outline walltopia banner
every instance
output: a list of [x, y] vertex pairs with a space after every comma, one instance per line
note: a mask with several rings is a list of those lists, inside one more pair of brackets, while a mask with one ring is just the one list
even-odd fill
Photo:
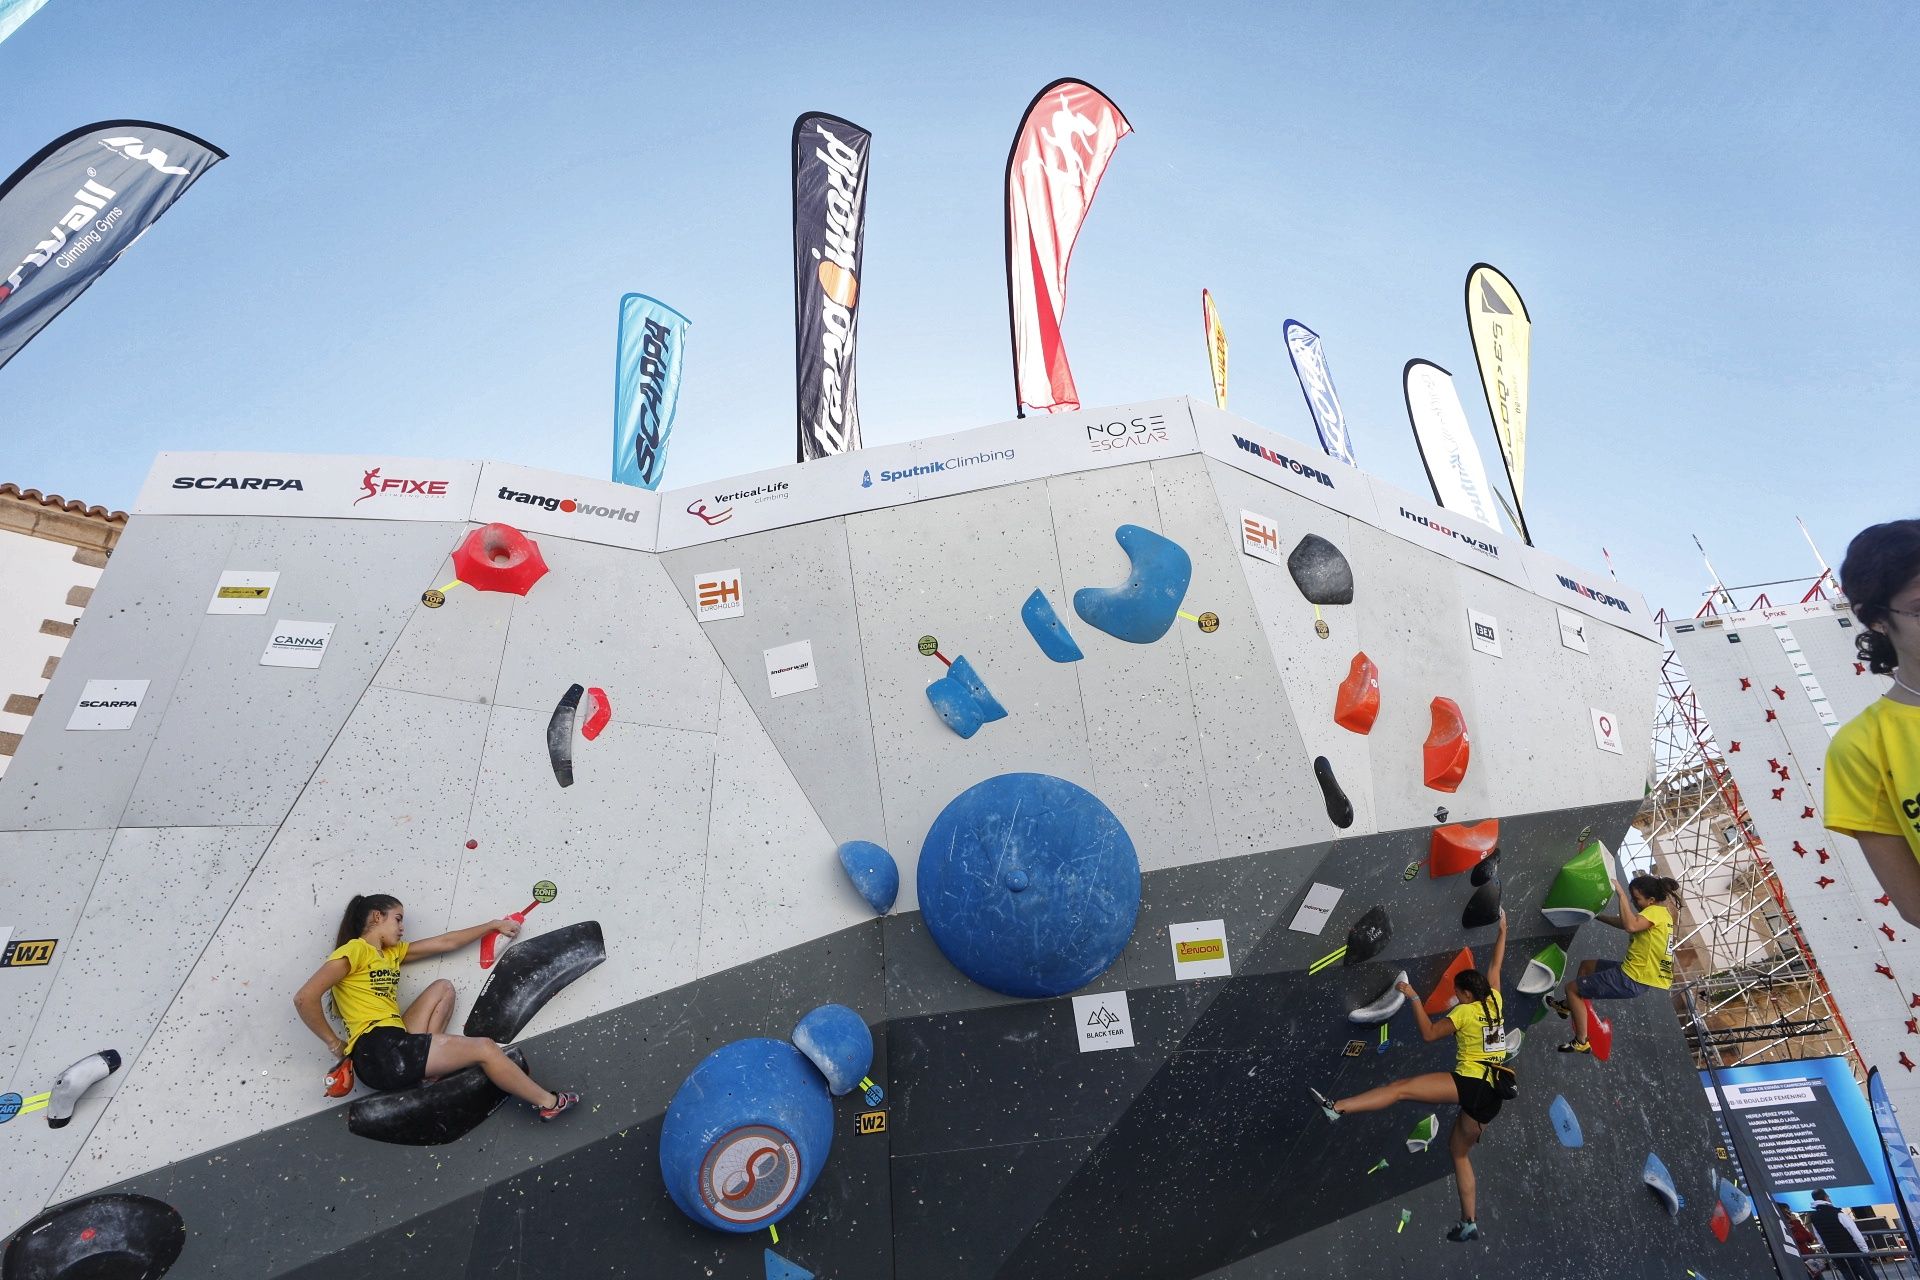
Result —
[[206, 171], [227, 154], [195, 136], [147, 121], [117, 120], [85, 126], [51, 142], [0, 184], [0, 276], [0, 367], [4, 365], [82, 293]]
[[1213, 384], [1216, 407], [1223, 411], [1227, 408], [1228, 355], [1228, 343], [1215, 305], [1208, 290], [1202, 289], [1204, 334]]
[[612, 480], [654, 491], [663, 476], [666, 449], [676, 407], [690, 322], [683, 314], [648, 296], [632, 292], [621, 298], [617, 342]]
[[1333, 385], [1319, 334], [1295, 320], [1288, 319], [1283, 326], [1284, 339], [1323, 448], [1331, 456], [1349, 465], [1356, 465], [1344, 416]]
[[1513, 284], [1496, 268], [1480, 262], [1468, 272], [1465, 288], [1465, 305], [1479, 373], [1514, 498], [1516, 516], [1523, 538], [1530, 543], [1525, 524], [1523, 490], [1528, 411], [1531, 321], [1524, 303]]
[[847, 120], [821, 113], [807, 113], [796, 119], [792, 135], [797, 407], [797, 462], [858, 450], [861, 446], [856, 383], [857, 322], [864, 234], [864, 219], [871, 134]]
[[1132, 131], [1129, 121], [1102, 92], [1078, 80], [1061, 79], [1041, 90], [1029, 105], [1016, 133], [1007, 164], [1006, 261], [1017, 414], [1033, 408], [1047, 412], [1070, 411], [1081, 408], [1060, 331], [1066, 305], [1066, 276], [1074, 243], [1119, 140]]
[[1495, 512], [1495, 498], [1449, 372], [1432, 362], [1417, 359], [1407, 362], [1403, 372], [1405, 399], [1417, 445], [1437, 502], [1444, 508], [1471, 518], [1497, 530], [1501, 528]]

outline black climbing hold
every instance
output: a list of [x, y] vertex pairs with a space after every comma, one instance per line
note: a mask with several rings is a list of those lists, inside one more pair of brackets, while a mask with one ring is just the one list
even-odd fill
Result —
[[1313, 605], [1349, 605], [1354, 599], [1354, 584], [1351, 566], [1341, 551], [1330, 542], [1315, 534], [1307, 534], [1288, 556], [1287, 567], [1302, 595]]
[[1444, 823], [1448, 821], [1449, 813], [1448, 809], [1444, 806], [1438, 806], [1435, 811], [1434, 818], [1437, 823]]
[[[357, 1136], [399, 1145], [440, 1145], [456, 1141], [484, 1122], [509, 1097], [489, 1081], [480, 1066], [471, 1066], [434, 1081], [403, 1090], [379, 1093], [352, 1103], [347, 1109], [348, 1130]], [[528, 1068], [520, 1049], [507, 1049], [507, 1057], [524, 1070]]]
[[1347, 936], [1344, 964], [1350, 966], [1370, 960], [1384, 950], [1392, 936], [1391, 924], [1384, 907], [1374, 906], [1361, 916], [1350, 929]]
[[572, 736], [577, 717], [578, 705], [585, 692], [584, 687], [576, 683], [570, 686], [556, 705], [547, 729], [547, 742], [551, 763], [556, 779], [562, 788], [573, 785], [572, 750]]
[[602, 931], [597, 921], [583, 921], [519, 941], [503, 955], [480, 992], [464, 1026], [464, 1034], [506, 1042], [514, 1040], [536, 1013], [558, 992], [607, 959]]
[[1498, 844], [1473, 867], [1470, 876], [1471, 883], [1476, 886], [1484, 885], [1497, 877], [1500, 850]]
[[1473, 893], [1463, 911], [1461, 922], [1464, 929], [1479, 928], [1496, 923], [1499, 917], [1501, 898], [1501, 887], [1497, 879], [1490, 879]]
[[1331, 763], [1325, 756], [1315, 757], [1313, 768], [1323, 793], [1329, 818], [1338, 828], [1345, 829], [1351, 826], [1354, 820], [1354, 808], [1335, 777]]
[[113, 1193], [72, 1202], [44, 1212], [18, 1230], [0, 1261], [0, 1276], [12, 1280], [157, 1280], [171, 1268], [185, 1246], [185, 1227], [178, 1211], [161, 1201], [141, 1195]]

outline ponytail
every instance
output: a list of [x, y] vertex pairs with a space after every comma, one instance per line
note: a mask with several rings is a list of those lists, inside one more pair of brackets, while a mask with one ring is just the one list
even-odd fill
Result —
[[1634, 877], [1629, 883], [1629, 891], [1636, 891], [1652, 902], [1669, 903], [1676, 909], [1684, 906], [1678, 881], [1670, 877], [1661, 877], [1647, 874]]
[[373, 913], [390, 911], [401, 906], [400, 900], [388, 894], [356, 895], [350, 901], [342, 918], [336, 940], [336, 947], [343, 946], [364, 933], [368, 919]]

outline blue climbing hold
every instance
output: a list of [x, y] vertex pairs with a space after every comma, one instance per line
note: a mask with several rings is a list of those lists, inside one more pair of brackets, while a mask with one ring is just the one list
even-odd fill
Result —
[[1655, 1153], [1650, 1152], [1643, 1168], [1643, 1181], [1652, 1193], [1659, 1199], [1670, 1215], [1677, 1216], [1683, 1201], [1675, 1189], [1672, 1178], [1666, 1166]]
[[1550, 1118], [1557, 1137], [1564, 1147], [1581, 1148], [1584, 1142], [1582, 1131], [1576, 1115], [1563, 1095], [1556, 1095], [1549, 1107]]
[[929, 701], [950, 729], [964, 739], [971, 738], [983, 724], [1005, 718], [1007, 711], [991, 694], [965, 657], [959, 656], [952, 660], [948, 673], [928, 686], [926, 692]]
[[678, 1207], [698, 1224], [733, 1233], [750, 1233], [778, 1223], [799, 1203], [818, 1177], [832, 1148], [833, 1105], [822, 1077], [793, 1044], [768, 1038], [735, 1040], [712, 1053], [694, 1068], [669, 1102], [659, 1138], [660, 1165], [668, 1193]]
[[838, 855], [845, 872], [854, 886], [876, 914], [884, 915], [891, 909], [897, 897], [900, 882], [899, 871], [895, 860], [885, 848], [869, 841], [853, 840], [842, 843], [838, 849]]
[[1731, 1180], [1717, 1176], [1716, 1170], [1717, 1193], [1720, 1204], [1725, 1208], [1732, 1224], [1737, 1225], [1747, 1220], [1754, 1212], [1754, 1204], [1749, 1194]]
[[815, 1280], [814, 1273], [804, 1269], [775, 1253], [770, 1249], [764, 1250], [765, 1280]]
[[1120, 640], [1144, 645], [1159, 640], [1172, 626], [1191, 580], [1192, 566], [1188, 553], [1179, 545], [1157, 533], [1135, 525], [1121, 525], [1116, 532], [1116, 539], [1131, 561], [1132, 571], [1125, 583], [1115, 588], [1083, 588], [1074, 594], [1074, 608], [1081, 620]]
[[1058, 617], [1043, 590], [1036, 588], [1023, 604], [1021, 617], [1029, 632], [1046, 657], [1057, 663], [1080, 661], [1085, 655]]
[[874, 1043], [867, 1025], [856, 1011], [841, 1004], [827, 1004], [815, 1008], [803, 1017], [793, 1030], [792, 1041], [825, 1077], [831, 1094], [840, 1097], [858, 1086], [872, 1065]]
[[935, 819], [923, 845], [917, 875], [920, 906], [933, 939], [950, 961], [975, 982], [1003, 994], [1024, 997], [1053, 997], [1087, 985], [1110, 966], [1130, 940], [1140, 901], [1141, 877], [1133, 842], [1115, 815], [1095, 795], [1066, 780], [1036, 772], [998, 775], [961, 792]]

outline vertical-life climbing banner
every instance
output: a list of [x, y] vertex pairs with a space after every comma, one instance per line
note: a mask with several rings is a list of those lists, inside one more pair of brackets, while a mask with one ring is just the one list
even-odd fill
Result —
[[1349, 435], [1342, 410], [1333, 386], [1319, 334], [1295, 320], [1288, 319], [1283, 326], [1284, 339], [1324, 450], [1331, 456], [1349, 465], [1356, 465]]
[[797, 461], [804, 462], [861, 448], [856, 381], [857, 326], [871, 134], [848, 121], [825, 113], [806, 113], [796, 119], [792, 134], [797, 408]]
[[225, 157], [225, 152], [190, 134], [147, 121], [117, 120], [88, 125], [55, 139], [0, 184], [0, 308], [0, 367], [8, 361], [115, 262], [206, 170]]
[[1029, 407], [1050, 413], [1081, 408], [1060, 331], [1066, 305], [1066, 277], [1074, 244], [1114, 150], [1132, 128], [1123, 113], [1102, 92], [1079, 80], [1063, 79], [1048, 85], [1029, 104], [1014, 138], [1007, 163], [1006, 266], [1017, 413], [1023, 417]]
[[1524, 303], [1513, 284], [1496, 268], [1481, 262], [1468, 271], [1465, 288], [1465, 305], [1479, 373], [1514, 498], [1514, 513], [1524, 540], [1528, 541], [1523, 494], [1529, 387], [1531, 321]]
[[45, 4], [47, 0], [0, 0], [0, 41], [3, 41]]
[[664, 471], [666, 448], [675, 412], [690, 321], [682, 314], [645, 294], [625, 294], [620, 302], [616, 365], [614, 442], [611, 475], [613, 481], [653, 490], [658, 488]]
[[1444, 508], [1467, 516], [1497, 530], [1501, 527], [1494, 509], [1495, 498], [1449, 372], [1434, 363], [1416, 358], [1405, 365], [1403, 376], [1405, 400], [1419, 451], [1437, 502]]
[[1216, 408], [1225, 411], [1227, 407], [1228, 344], [1217, 310], [1209, 291], [1203, 288], [1202, 292], [1204, 333], [1214, 391]]
[[1915, 1239], [1916, 1224], [1920, 1224], [1920, 1172], [1913, 1157], [1913, 1150], [1903, 1132], [1877, 1067], [1869, 1069], [1867, 1085], [1868, 1099], [1882, 1143], [1904, 1221], [1904, 1229], [1909, 1240]]

